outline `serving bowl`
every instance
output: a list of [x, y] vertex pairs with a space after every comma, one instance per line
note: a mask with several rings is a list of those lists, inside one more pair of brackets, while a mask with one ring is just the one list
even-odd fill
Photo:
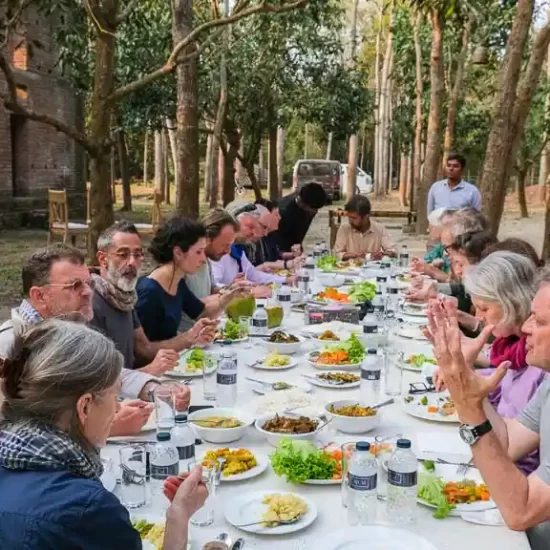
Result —
[[321, 284], [327, 287], [338, 288], [342, 286], [345, 281], [345, 277], [330, 273], [326, 273], [318, 272], [317, 277]]
[[[187, 419], [193, 426], [200, 438], [211, 443], [227, 443], [236, 441], [242, 438], [245, 433], [247, 427], [253, 424], [254, 418], [248, 413], [239, 409], [229, 408], [209, 408], [190, 413]], [[235, 418], [241, 422], [241, 426], [233, 428], [222, 428], [201, 426], [195, 423], [194, 421], [210, 417], [221, 417]]]
[[341, 432], [351, 434], [362, 434], [373, 430], [379, 426], [381, 419], [381, 412], [377, 410], [375, 416], [367, 416], [357, 417], [347, 416], [331, 412], [331, 408], [337, 409], [348, 406], [358, 405], [364, 407], [369, 406], [356, 400], [339, 400], [328, 403], [325, 408], [327, 412], [332, 418], [332, 425]]
[[[261, 416], [256, 420], [255, 425], [256, 429], [263, 435], [264, 435], [269, 443], [274, 446], [277, 446], [279, 442], [282, 438], [287, 438], [291, 440], [312, 440], [318, 432], [322, 429], [325, 422], [317, 417], [306, 415], [301, 415], [314, 420], [318, 420], [318, 425], [317, 429], [311, 432], [300, 434], [295, 434], [272, 432], [263, 429], [264, 424], [268, 421], [272, 419], [277, 415], [273, 413], [269, 413]], [[299, 416], [296, 412], [296, 414], [288, 415], [294, 417]], [[277, 416], [285, 416], [284, 412]]]
[[261, 339], [261, 345], [270, 353], [274, 352], [279, 353], [285, 355], [291, 355], [296, 353], [300, 351], [302, 344], [305, 340], [302, 336], [294, 335], [298, 338], [299, 342], [289, 343], [280, 343], [270, 342], [268, 338]]

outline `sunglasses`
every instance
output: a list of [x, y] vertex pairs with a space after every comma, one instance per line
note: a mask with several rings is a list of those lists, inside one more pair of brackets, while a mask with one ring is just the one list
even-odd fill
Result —
[[241, 214], [243, 213], [252, 212], [256, 212], [257, 210], [256, 206], [254, 204], [250, 203], [239, 208], [233, 213], [233, 217], [235, 218]]

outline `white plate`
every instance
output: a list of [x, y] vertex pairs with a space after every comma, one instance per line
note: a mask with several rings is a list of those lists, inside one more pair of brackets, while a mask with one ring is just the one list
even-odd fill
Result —
[[[431, 363], [427, 362], [423, 363], [419, 368], [410, 363], [406, 363], [406, 359], [416, 354], [411, 354], [405, 357], [403, 362], [397, 366], [403, 370], [414, 372], [422, 373], [425, 367], [428, 366], [434, 368], [438, 365]], [[430, 358], [436, 359], [433, 356], [427, 358]]]
[[[148, 513], [138, 513], [131, 514], [131, 520], [139, 520], [143, 519], [150, 523], [162, 523], [166, 521], [165, 517], [158, 514]], [[157, 550], [155, 546], [150, 542], [142, 539], [142, 550]], [[189, 535], [187, 546], [187, 550], [190, 550], [192, 547], [192, 540]]]
[[429, 405], [422, 405], [420, 402], [421, 397], [415, 397], [415, 401], [408, 403], [403, 403], [403, 405], [405, 412], [412, 416], [422, 419], [435, 422], [446, 423], [460, 423], [457, 414], [446, 416], [443, 415], [438, 412], [432, 413], [427, 411], [427, 407], [432, 404], [434, 405], [438, 404], [433, 395], [428, 395], [428, 401]]
[[312, 480], [307, 480], [303, 482], [303, 484], [310, 485], [337, 485], [335, 484], [341, 485], [342, 481], [341, 479], [339, 480], [332, 480], [334, 479], [326, 480], [316, 480], [310, 479]]
[[437, 550], [437, 548], [425, 539], [409, 531], [398, 529], [393, 526], [374, 525], [366, 527], [348, 527], [344, 529], [325, 534], [314, 541], [311, 546], [317, 550], [357, 550], [361, 548], [372, 550]]
[[417, 307], [419, 308], [409, 305], [405, 304], [401, 309], [401, 313], [408, 316], [415, 317], [422, 317], [427, 318], [427, 314], [426, 312], [425, 305], [422, 306], [424, 307]]
[[267, 366], [263, 363], [264, 359], [259, 363], [254, 363], [251, 367], [258, 370], [272, 371], [276, 371], [287, 370], [295, 367], [299, 363], [295, 359], [288, 356], [285, 356], [291, 361], [286, 365], [282, 366], [272, 367]]
[[424, 335], [419, 327], [413, 326], [409, 326], [405, 325], [398, 328], [397, 334], [401, 337], [414, 340], [424, 341], [428, 340]]
[[[347, 389], [354, 388], [360, 386], [360, 379], [358, 381], [340, 385], [332, 384], [331, 383], [318, 378], [316, 374], [303, 374], [304, 378], [313, 385], [325, 388], [336, 389]], [[337, 373], [340, 371], [334, 370], [327, 370], [326, 373]]]
[[[479, 484], [484, 482], [478, 469], [471, 468], [462, 476], [457, 475], [457, 466], [453, 465], [439, 464], [436, 461], [434, 475], [442, 478], [444, 482], [470, 480]], [[465, 504], [457, 504], [455, 509], [453, 510], [452, 515], [459, 515], [463, 512], [477, 512], [495, 508], [497, 504], [492, 500], [487, 501], [481, 501]], [[435, 508], [437, 507], [419, 498], [418, 502], [430, 508]], [[423, 470], [419, 464], [419, 473]]]
[[[227, 476], [221, 475], [221, 482], [233, 482], [242, 481], [256, 477], [262, 474], [267, 468], [269, 464], [269, 459], [266, 455], [259, 453], [255, 451], [252, 451], [256, 459], [257, 465], [251, 469], [247, 471], [237, 475]], [[231, 451], [240, 449], [238, 448], [230, 448]], [[204, 454], [200, 461], [206, 459]]]
[[274, 494], [288, 494], [281, 491], [274, 490], [272, 491], [264, 491], [252, 492], [239, 495], [228, 500], [224, 508], [224, 514], [225, 518], [230, 524], [247, 532], [256, 533], [263, 535], [282, 535], [292, 533], [306, 528], [317, 518], [317, 507], [311, 500], [301, 495], [296, 495], [304, 501], [308, 508], [307, 512], [295, 523], [286, 525], [280, 525], [270, 528], [264, 527], [260, 524], [250, 525], [246, 527], [238, 527], [241, 525], [249, 524], [261, 520], [262, 513], [267, 510], [267, 505], [263, 504], [263, 500], [267, 495]]
[[[306, 393], [310, 393], [312, 390], [310, 383], [293, 380], [283, 380], [287, 383], [295, 387], [290, 389], [298, 388]], [[260, 395], [265, 395], [275, 391], [261, 384], [257, 383], [248, 380], [246, 381], [252, 385], [252, 390], [256, 393]], [[279, 392], [284, 390], [276, 390]], [[278, 381], [284, 381], [280, 380]]]
[[203, 377], [203, 371], [186, 371], [187, 357], [190, 352], [191, 354], [191, 350], [186, 350], [180, 354], [180, 358], [178, 364], [178, 366], [174, 369], [165, 373], [165, 377], [166, 376], [177, 378], [186, 378]]
[[312, 360], [312, 355], [318, 355], [320, 352], [310, 352], [307, 356], [307, 361], [314, 367], [318, 369], [326, 371], [329, 370], [358, 370], [361, 366], [361, 362], [357, 363], [347, 364], [342, 365], [336, 364], [332, 364], [326, 365], [320, 364]]

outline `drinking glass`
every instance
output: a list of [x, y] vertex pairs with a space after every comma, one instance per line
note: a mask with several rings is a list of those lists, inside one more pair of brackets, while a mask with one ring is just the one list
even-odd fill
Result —
[[246, 338], [244, 344], [244, 348], [249, 349], [252, 347], [252, 340], [250, 337], [250, 329], [252, 320], [250, 316], [239, 316], [239, 328], [241, 337]]
[[342, 505], [347, 508], [348, 506], [348, 481], [347, 477], [348, 471], [348, 464], [356, 450], [356, 442], [346, 442], [341, 445], [342, 457]]
[[[213, 524], [214, 520], [214, 505], [216, 482], [216, 478], [220, 475], [221, 470], [217, 461], [202, 461], [202, 474], [203, 480], [208, 490], [208, 496], [202, 508], [196, 511], [194, 515], [190, 519], [191, 525], [199, 527], [209, 526]], [[188, 471], [192, 471], [197, 465], [197, 463], [188, 464]]]
[[175, 403], [175, 388], [170, 385], [159, 384], [154, 390], [154, 397], [157, 427], [157, 431], [169, 431], [174, 427], [175, 423], [176, 408]]
[[218, 365], [218, 361], [217, 357], [211, 354], [205, 354], [203, 361], [203, 396], [206, 401], [215, 401], [217, 397], [217, 384], [216, 377]]
[[121, 475], [121, 500], [124, 506], [129, 509], [134, 509], [139, 508], [145, 505], [147, 497], [146, 480], [146, 450], [144, 445], [126, 445], [119, 450]]
[[402, 438], [404, 436], [401, 434], [395, 434], [393, 435], [381, 435], [375, 436], [375, 454], [381, 466], [387, 460], [396, 447], [397, 440]]
[[403, 352], [389, 349], [386, 349], [384, 354], [385, 360], [384, 370], [385, 376], [385, 393], [389, 396], [399, 396], [402, 394], [403, 378], [403, 370], [401, 367], [404, 360], [404, 356]]

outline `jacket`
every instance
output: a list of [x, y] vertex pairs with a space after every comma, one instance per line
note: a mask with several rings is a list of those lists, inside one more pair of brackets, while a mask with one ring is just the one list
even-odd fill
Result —
[[65, 471], [30, 470], [16, 471], [0, 467], [0, 513], [0, 549], [5, 550], [142, 550], [141, 538], [131, 524], [129, 514], [115, 495], [107, 491], [99, 481], [82, 478]]

